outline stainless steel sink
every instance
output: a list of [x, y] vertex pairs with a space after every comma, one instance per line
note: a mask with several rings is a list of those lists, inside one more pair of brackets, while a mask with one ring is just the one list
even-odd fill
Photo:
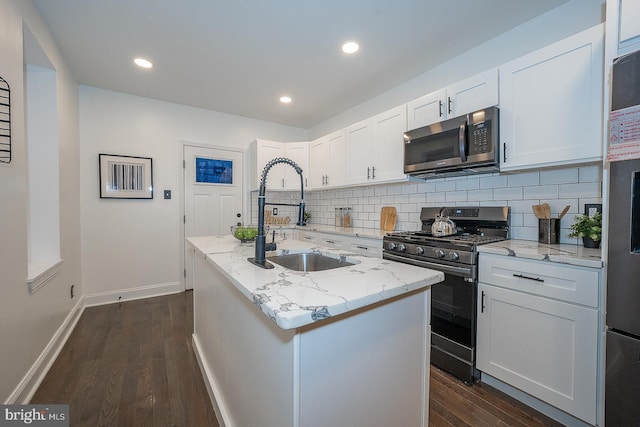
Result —
[[309, 272], [322, 271], [349, 266], [357, 264], [353, 262], [347, 261], [345, 257], [343, 256], [336, 258], [317, 253], [302, 253], [275, 255], [266, 257], [268, 261], [278, 264], [286, 268], [297, 271]]

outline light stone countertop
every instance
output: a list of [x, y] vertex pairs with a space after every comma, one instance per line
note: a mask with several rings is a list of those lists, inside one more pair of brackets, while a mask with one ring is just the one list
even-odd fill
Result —
[[335, 257], [346, 254], [346, 260], [357, 264], [330, 270], [315, 272], [300, 272], [291, 270], [275, 264], [273, 269], [263, 269], [250, 263], [247, 258], [254, 256], [255, 249], [253, 243], [241, 243], [231, 236], [188, 237], [187, 241], [239, 290], [279, 326], [284, 329], [298, 328], [324, 319], [384, 301], [391, 298], [433, 285], [445, 279], [442, 272], [377, 258], [367, 257], [294, 240], [277, 241], [278, 250], [266, 254], [316, 252]]
[[543, 244], [536, 241], [522, 240], [506, 240], [500, 242], [483, 245], [478, 246], [478, 253], [490, 253], [500, 255], [512, 256], [521, 258], [559, 263], [578, 266], [596, 268], [602, 268], [603, 264], [600, 249], [593, 249], [585, 248], [581, 245], [561, 244]]

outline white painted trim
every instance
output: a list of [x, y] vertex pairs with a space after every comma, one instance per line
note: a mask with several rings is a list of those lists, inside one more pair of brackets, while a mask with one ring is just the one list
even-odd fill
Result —
[[205, 359], [201, 355], [201, 346], [195, 332], [192, 336], [193, 347], [203, 378], [206, 388], [220, 427], [234, 427], [229, 417], [228, 412], [224, 405], [220, 405], [215, 395], [221, 395], [212, 372]]
[[84, 301], [81, 297], [51, 339], [45, 348], [8, 398], [5, 404], [28, 404], [43, 380], [45, 376], [61, 351], [75, 327], [84, 310]]
[[37, 264], [30, 264], [28, 268], [29, 272], [27, 280], [29, 291], [32, 294], [41, 287], [57, 275], [62, 269], [64, 260], [60, 259], [55, 261], [50, 265], [44, 263], [36, 265]]
[[84, 295], [85, 307], [88, 307], [133, 300], [159, 296], [182, 292], [184, 286], [179, 282], [171, 282], [169, 283], [159, 284], [126, 289], [106, 292]]

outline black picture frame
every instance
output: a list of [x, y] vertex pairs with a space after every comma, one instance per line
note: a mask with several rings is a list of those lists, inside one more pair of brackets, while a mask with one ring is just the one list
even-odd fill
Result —
[[592, 218], [595, 213], [602, 213], [602, 204], [585, 204], [584, 207], [584, 214]]
[[152, 158], [125, 155], [105, 154], [100, 153], [99, 156], [99, 168], [100, 198], [109, 199], [109, 198], [126, 199], [153, 199], [153, 163]]

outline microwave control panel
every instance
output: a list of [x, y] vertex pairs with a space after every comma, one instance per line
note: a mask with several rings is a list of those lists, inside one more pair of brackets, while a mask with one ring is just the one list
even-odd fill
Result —
[[479, 123], [470, 125], [469, 134], [469, 155], [487, 153], [493, 152], [491, 119]]

